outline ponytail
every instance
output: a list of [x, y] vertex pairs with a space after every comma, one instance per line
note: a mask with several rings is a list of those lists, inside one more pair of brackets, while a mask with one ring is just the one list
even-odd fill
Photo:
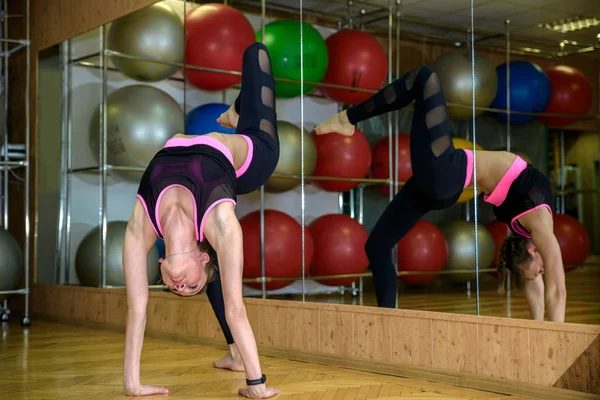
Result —
[[499, 277], [498, 286], [498, 294], [504, 295], [506, 291], [506, 284], [511, 277], [514, 277], [515, 282], [518, 287], [522, 287], [524, 282], [520, 267], [521, 264], [530, 260], [532, 256], [528, 251], [529, 239], [519, 235], [515, 235], [506, 237], [499, 251], [498, 270]]

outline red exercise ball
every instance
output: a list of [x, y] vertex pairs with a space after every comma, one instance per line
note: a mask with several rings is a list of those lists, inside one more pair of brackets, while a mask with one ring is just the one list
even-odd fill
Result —
[[[399, 182], [406, 182], [412, 175], [412, 168], [410, 154], [410, 136], [405, 134], [395, 135], [392, 143], [393, 147], [392, 152], [392, 165], [395, 165], [396, 141], [398, 144], [398, 167], [397, 172]], [[376, 143], [373, 149], [373, 160], [370, 174], [373, 179], [389, 179], [389, 138], [385, 137]], [[389, 196], [389, 184], [375, 186], [376, 190], [386, 196]], [[403, 187], [399, 185], [399, 190]]]
[[[264, 210], [265, 264], [265, 277], [302, 277], [302, 250], [301, 237], [302, 233], [301, 226], [294, 218], [282, 212], [274, 210]], [[254, 278], [261, 277], [260, 221], [260, 211], [255, 211], [240, 219], [240, 223], [243, 234], [243, 245], [244, 263], [243, 278]], [[309, 231], [305, 228], [305, 277], [309, 273], [314, 251], [313, 240]], [[282, 288], [289, 285], [293, 281], [275, 281], [266, 283], [266, 289], [271, 290]], [[262, 289], [261, 283], [246, 283], [252, 288]]]
[[[443, 270], [448, 258], [448, 246], [447, 241], [443, 233], [436, 225], [424, 220], [419, 220], [415, 226], [398, 242], [398, 271], [439, 271]], [[400, 275], [399, 279], [403, 282], [410, 285], [420, 285], [428, 283], [437, 277], [436, 273], [425, 275]]]
[[[324, 135], [314, 135], [314, 139], [317, 151], [317, 160], [316, 167], [313, 173], [314, 176], [325, 176], [351, 178], [365, 178], [368, 174], [372, 157], [370, 145], [361, 130], [355, 129], [353, 136], [346, 136], [336, 133], [332, 133]], [[313, 183], [320, 188], [326, 191], [335, 192], [346, 192], [358, 186], [360, 182], [327, 181], [321, 180], [315, 180]]]
[[[590, 81], [579, 71], [572, 67], [564, 65], [560, 65], [546, 69], [545, 72], [549, 79], [551, 90], [549, 102], [543, 113], [573, 114], [576, 115], [583, 115], [587, 113], [592, 103], [592, 87]], [[537, 120], [546, 125], [556, 127], [561, 127], [569, 125], [576, 121], [578, 118], [562, 117], [540, 116]]]
[[[186, 64], [203, 67], [241, 72], [243, 54], [246, 48], [256, 41], [254, 29], [246, 17], [239, 11], [229, 6], [222, 4], [211, 3], [202, 5], [188, 12], [185, 21], [186, 39], [185, 60]], [[241, 81], [241, 76], [221, 73], [185, 69], [184, 73], [187, 82], [200, 89], [211, 91], [223, 90], [232, 87]]]
[[[344, 214], [326, 214], [313, 221], [309, 226], [315, 245], [313, 263], [311, 267], [311, 275], [316, 276], [338, 275], [342, 274], [363, 273], [367, 270], [369, 263], [364, 249], [368, 236], [366, 229], [356, 220]], [[348, 285], [359, 278], [339, 278], [341, 279], [320, 280], [316, 282], [330, 286], [339, 286]]]
[[[344, 29], [330, 36], [326, 40], [329, 57], [328, 67], [322, 83], [341, 85], [364, 89], [379, 90], [385, 81], [388, 72], [387, 57], [382, 47], [374, 36], [362, 31]], [[345, 104], [357, 104], [371, 97], [373, 93], [326, 87], [320, 86], [320, 91], [331, 100]]]
[[[503, 242], [508, 234], [508, 229], [507, 225], [497, 220], [493, 220], [486, 225], [486, 227], [491, 234], [494, 240], [496, 248], [494, 260], [489, 268], [493, 268], [497, 269], [498, 266], [499, 252]], [[498, 276], [497, 272], [490, 272], [490, 274], [494, 276]]]
[[589, 234], [583, 225], [576, 219], [568, 215], [562, 214], [553, 214], [554, 227], [553, 230], [561, 249], [562, 258], [565, 271], [570, 271], [576, 268], [583, 263], [587, 259], [591, 252], [591, 243]]

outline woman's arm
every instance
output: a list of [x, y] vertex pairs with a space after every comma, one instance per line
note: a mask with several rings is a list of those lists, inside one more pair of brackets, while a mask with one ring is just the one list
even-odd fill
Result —
[[533, 212], [525, 217], [525, 225], [531, 233], [531, 238], [544, 263], [544, 270], [545, 302], [549, 321], [564, 322], [565, 317], [566, 299], [566, 294], [565, 275], [560, 246], [553, 232], [553, 221], [552, 216], [547, 209], [543, 208]]
[[[226, 202], [216, 206], [207, 217], [205, 235], [217, 253], [219, 261], [226, 317], [230, 329], [243, 362], [247, 378], [251, 380], [260, 379], [262, 375], [255, 338], [248, 320], [243, 299], [242, 285], [243, 265], [243, 241], [241, 228], [232, 203]], [[240, 394], [254, 398], [265, 398], [272, 397], [280, 392], [275, 389], [266, 387], [264, 383], [260, 385], [253, 385], [240, 390]]]
[[129, 222], [125, 234], [122, 259], [126, 281], [127, 297], [126, 338], [124, 365], [124, 388], [127, 395], [137, 396], [169, 393], [168, 389], [161, 387], [142, 385], [140, 381], [140, 360], [143, 343], [146, 320], [146, 309], [148, 298], [148, 290], [147, 263], [148, 254], [156, 239], [155, 235], [144, 231], [144, 213], [137, 199], [132, 216]]
[[544, 298], [545, 298], [544, 289], [544, 282], [541, 276], [539, 276], [532, 280], [525, 280], [524, 287], [524, 293], [529, 307], [530, 315], [533, 320], [544, 320], [545, 307], [545, 303]]

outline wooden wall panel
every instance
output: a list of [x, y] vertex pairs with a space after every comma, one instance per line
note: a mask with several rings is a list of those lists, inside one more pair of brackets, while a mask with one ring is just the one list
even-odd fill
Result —
[[[376, 365], [386, 365], [387, 370], [396, 368], [409, 376], [414, 373], [466, 383], [468, 377], [478, 384], [518, 383], [570, 389], [599, 395], [600, 326], [512, 319], [406, 310], [381, 309], [372, 307], [255, 299], [246, 298], [247, 312], [259, 347], [268, 353], [291, 354], [315, 357], [335, 363], [341, 360], [363, 360], [364, 368]], [[126, 299], [124, 290], [115, 290], [53, 285], [36, 285], [36, 300], [32, 305], [34, 315], [103, 325], [109, 328], [123, 330], [125, 322]], [[150, 292], [146, 332], [206, 340], [225, 347], [224, 338], [206, 297], [185, 299], [161, 292]]]

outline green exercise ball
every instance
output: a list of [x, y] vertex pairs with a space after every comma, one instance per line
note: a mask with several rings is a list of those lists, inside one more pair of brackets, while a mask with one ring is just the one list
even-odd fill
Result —
[[[456, 50], [444, 54], [437, 58], [432, 66], [439, 77], [447, 102], [464, 105], [469, 107], [456, 107], [448, 104], [448, 114], [451, 119], [468, 119], [473, 116], [472, 107], [472, 91], [473, 87], [471, 53], [467, 50]], [[498, 83], [495, 64], [486, 56], [475, 52], [475, 105], [481, 107], [489, 107], [496, 95]], [[475, 115], [480, 115], [484, 111], [476, 110]]]
[[[23, 271], [23, 253], [16, 239], [7, 231], [3, 228], [0, 228], [0, 291], [6, 291], [18, 289], [18, 288]], [[9, 295], [0, 295], [0, 302], [11, 296]]]
[[[265, 25], [265, 38], [263, 42], [268, 49], [272, 65], [272, 70], [274, 77], [288, 79], [300, 82], [301, 78], [300, 39], [300, 21], [281, 19]], [[328, 62], [328, 53], [327, 46], [320, 32], [308, 23], [302, 23], [303, 38], [304, 81], [313, 82], [321, 82], [327, 70]], [[299, 84], [276, 81], [276, 97], [283, 98], [292, 98], [301, 94], [301, 85], [303, 94], [307, 94], [316, 88], [316, 85]], [[260, 30], [256, 34], [256, 40], [261, 41], [262, 35]]]
[[[76, 273], [81, 285], [99, 287], [99, 276], [101, 265], [100, 261], [101, 251], [101, 227], [100, 225], [87, 233], [77, 248], [75, 263]], [[125, 285], [125, 276], [122, 263], [124, 238], [127, 226], [127, 221], [111, 221], [107, 223], [106, 246], [106, 272], [105, 279], [107, 285], [120, 286]], [[159, 250], [155, 242], [147, 257], [147, 275], [149, 284], [154, 284], [158, 276], [159, 266]]]
[[[112, 22], [107, 35], [108, 49], [128, 55], [149, 58], [175, 63], [184, 63], [184, 27], [182, 19], [171, 7], [162, 1], [127, 15]], [[135, 80], [147, 82], [154, 82], [163, 80], [169, 77], [179, 70], [179, 66], [129, 59], [113, 55], [112, 60], [118, 69], [126, 76]]]
[[[280, 143], [280, 156], [274, 174], [283, 174], [300, 176], [302, 172], [301, 163], [301, 129], [293, 124], [283, 121], [277, 121], [277, 125]], [[304, 171], [305, 175], [311, 175], [315, 170], [317, 158], [317, 152], [315, 143], [313, 138], [308, 132], [304, 131]], [[265, 184], [265, 191], [272, 193], [279, 193], [294, 189], [300, 183], [300, 179], [292, 179], [272, 176]]]
[[[457, 220], [449, 223], [441, 228], [447, 240], [449, 252], [445, 270], [471, 270], [475, 271], [475, 226], [473, 222], [461, 220]], [[485, 225], [478, 223], [478, 232], [479, 269], [489, 268], [494, 260], [495, 254], [495, 242], [493, 237]], [[466, 273], [464, 274], [449, 274], [448, 277], [451, 281], [464, 283], [475, 279], [475, 274]]]
[[[107, 141], [107, 163], [116, 166], [145, 168], [154, 156], [173, 135], [184, 132], [184, 118], [182, 109], [179, 105], [169, 94], [151, 86], [143, 85], [133, 85], [120, 88], [111, 93], [107, 99], [107, 123], [106, 127]], [[100, 122], [99, 118], [100, 104], [92, 119], [90, 134], [91, 148], [98, 163], [99, 157]], [[117, 179], [134, 182], [139, 182], [143, 172], [111, 170], [111, 174]]]

